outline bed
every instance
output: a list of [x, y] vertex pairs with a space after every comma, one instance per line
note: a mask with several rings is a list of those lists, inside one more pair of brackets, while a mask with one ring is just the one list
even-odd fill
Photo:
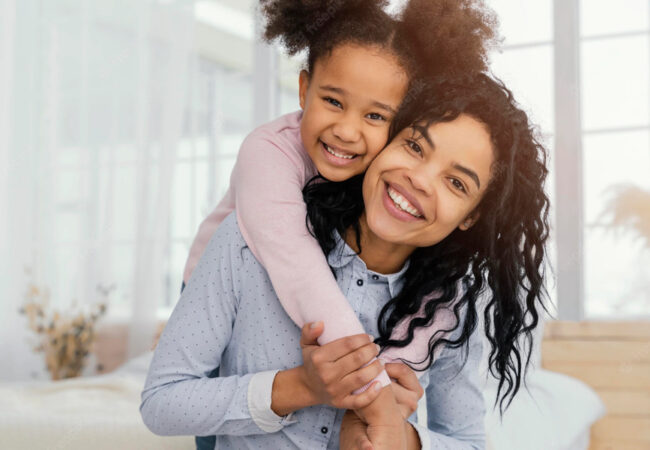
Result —
[[[129, 361], [118, 369], [108, 374], [53, 382], [17, 382], [0, 384], [0, 449], [52, 449], [71, 450], [92, 448], [97, 450], [110, 449], [194, 449], [193, 437], [160, 437], [153, 434], [142, 423], [139, 412], [140, 394], [153, 352], [149, 352]], [[603, 404], [591, 389], [576, 379], [537, 368], [530, 374], [527, 391], [520, 392], [501, 422], [496, 411], [491, 408], [496, 390], [495, 382], [486, 381], [484, 394], [487, 408], [486, 427], [489, 442], [487, 447], [492, 450], [587, 450], [589, 440], [589, 430], [592, 423], [604, 414]]]

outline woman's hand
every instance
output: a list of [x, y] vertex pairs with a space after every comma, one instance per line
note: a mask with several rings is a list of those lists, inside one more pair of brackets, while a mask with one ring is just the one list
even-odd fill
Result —
[[382, 371], [383, 367], [378, 359], [364, 367], [369, 362], [378, 354], [379, 349], [369, 335], [361, 334], [342, 338], [322, 346], [318, 346], [317, 339], [323, 332], [323, 322], [303, 326], [300, 344], [302, 349], [303, 363], [301, 374], [301, 381], [313, 397], [314, 404], [324, 404], [343, 409], [357, 409], [365, 407], [377, 397], [381, 389], [380, 383], [376, 382], [361, 394], [351, 394], [355, 390], [362, 387], [371, 381]]
[[340, 450], [374, 450], [367, 433], [367, 426], [353, 411], [347, 410], [343, 417], [340, 430]]
[[415, 371], [405, 364], [401, 363], [388, 363], [384, 366], [392, 381], [391, 386], [394, 395], [397, 402], [403, 418], [408, 419], [417, 409], [419, 399], [423, 396], [424, 391], [417, 378]]

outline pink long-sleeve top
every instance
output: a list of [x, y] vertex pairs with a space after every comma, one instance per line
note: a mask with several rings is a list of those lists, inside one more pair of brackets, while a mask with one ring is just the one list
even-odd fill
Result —
[[[324, 331], [318, 341], [321, 345], [343, 337], [366, 332], [335, 280], [324, 255], [317, 241], [309, 233], [306, 227], [306, 207], [302, 195], [303, 186], [318, 173], [302, 142], [300, 134], [301, 110], [283, 116], [254, 130], [242, 143], [231, 177], [229, 190], [217, 207], [202, 223], [191, 247], [183, 278], [187, 282], [214, 232], [227, 215], [235, 210], [243, 237], [253, 253], [267, 271], [281, 304], [292, 320], [301, 327], [306, 323], [324, 321]], [[450, 316], [448, 320], [436, 321], [436, 326], [418, 330], [412, 343], [403, 349], [389, 349], [380, 357], [386, 361], [400, 360], [421, 361], [426, 356], [428, 339], [436, 331], [444, 330]], [[385, 386], [391, 382], [384, 370], [377, 379]], [[393, 334], [405, 331], [398, 327]]]

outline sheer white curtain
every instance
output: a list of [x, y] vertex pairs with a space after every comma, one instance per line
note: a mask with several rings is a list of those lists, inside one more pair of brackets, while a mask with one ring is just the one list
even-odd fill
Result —
[[34, 355], [26, 339], [30, 335], [25, 318], [17, 313], [29, 280], [51, 290], [51, 306], [65, 311], [76, 299], [78, 306], [101, 300], [98, 288], [115, 287], [110, 297], [108, 320], [126, 320], [129, 324], [129, 356], [149, 349], [155, 328], [156, 314], [164, 289], [165, 254], [169, 240], [170, 195], [178, 149], [185, 130], [189, 127], [187, 114], [192, 76], [197, 66], [194, 42], [193, 1], [183, 0], [0, 0], [0, 221], [0, 351], [4, 358], [0, 379], [20, 379], [45, 376], [43, 355]]

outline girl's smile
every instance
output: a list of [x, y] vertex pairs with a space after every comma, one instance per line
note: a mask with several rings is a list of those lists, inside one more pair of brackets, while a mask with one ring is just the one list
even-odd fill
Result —
[[333, 164], [336, 165], [343, 166], [348, 165], [356, 161], [352, 161], [359, 156], [358, 154], [351, 152], [346, 151], [338, 147], [333, 146], [327, 144], [321, 140], [320, 142], [323, 148], [325, 158]]

